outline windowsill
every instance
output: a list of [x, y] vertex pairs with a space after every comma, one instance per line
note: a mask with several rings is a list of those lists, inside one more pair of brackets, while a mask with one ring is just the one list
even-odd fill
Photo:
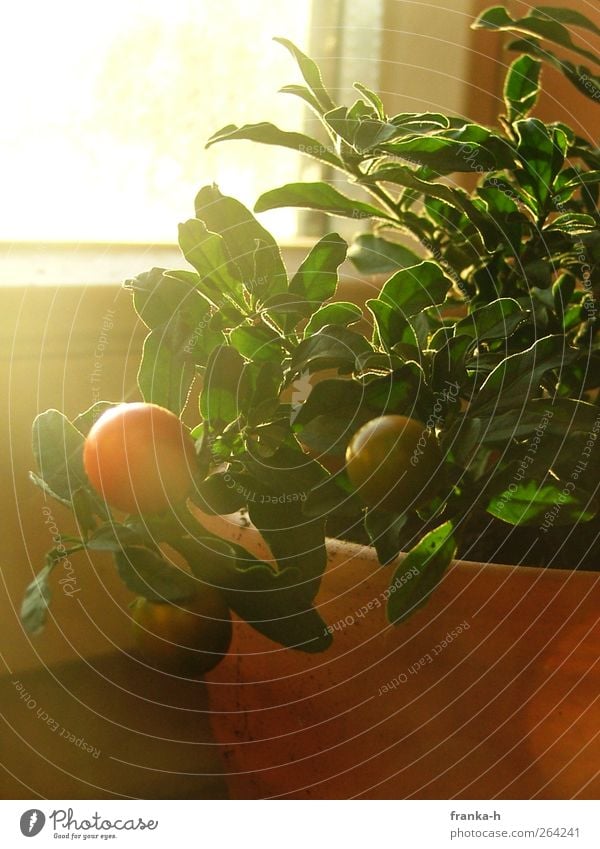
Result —
[[[86, 243], [0, 242], [0, 287], [120, 285], [123, 281], [155, 266], [169, 268], [190, 268], [176, 244], [130, 244]], [[290, 274], [296, 270], [315, 240], [299, 239], [282, 247], [283, 258]]]

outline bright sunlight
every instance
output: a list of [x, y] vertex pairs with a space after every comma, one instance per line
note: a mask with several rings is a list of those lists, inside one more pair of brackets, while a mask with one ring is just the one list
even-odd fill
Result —
[[[3, 201], [0, 214], [0, 238], [4, 241], [174, 242], [176, 235], [173, 221], [187, 219], [195, 189], [213, 181], [251, 206], [263, 190], [289, 180], [295, 154], [240, 142], [204, 149], [207, 138], [226, 124], [251, 122], [261, 115], [282, 126], [297, 127], [303, 113], [300, 101], [275, 91], [284, 84], [296, 81], [296, 70], [286, 51], [271, 39], [282, 34], [304, 47], [308, 28], [310, 0], [252, 0], [251, 4], [232, 0], [108, 0], [96, 5], [74, 0], [37, 1], [32, 3], [4, 5], [4, 42], [0, 57], [0, 73], [4, 83], [4, 119], [0, 135], [3, 152], [0, 167]], [[272, 213], [267, 223], [280, 238], [295, 234], [295, 212]]]

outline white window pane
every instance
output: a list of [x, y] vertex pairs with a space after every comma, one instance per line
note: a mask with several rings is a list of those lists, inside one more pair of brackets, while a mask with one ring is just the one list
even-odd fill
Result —
[[[297, 129], [302, 123], [302, 103], [289, 95], [276, 94], [278, 88], [299, 78], [292, 57], [271, 39], [280, 34], [306, 46], [310, 9], [310, 0], [169, 0], [104, 0], [99, 5], [73, 0], [40, 1], [3, 7], [3, 48], [0, 54], [4, 117], [0, 131], [0, 182], [3, 198], [0, 207], [0, 239], [5, 240], [156, 242], [174, 242], [177, 222], [191, 216], [194, 191], [211, 181], [251, 206], [261, 192], [294, 179], [298, 166], [296, 154], [246, 142], [230, 142], [204, 150], [206, 138], [226, 124], [269, 120], [287, 129]], [[295, 235], [296, 212], [284, 210], [267, 214], [263, 220], [281, 239]]]

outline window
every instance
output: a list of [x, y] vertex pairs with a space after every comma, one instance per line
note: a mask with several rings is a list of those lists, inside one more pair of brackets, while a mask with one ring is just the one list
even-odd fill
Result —
[[[301, 101], [289, 95], [277, 95], [278, 87], [293, 80], [296, 72], [288, 53], [270, 38], [282, 34], [306, 48], [311, 5], [309, 0], [170, 0], [105, 0], [97, 5], [74, 0], [36, 1], [32, 4], [12, 3], [4, 7], [4, 40], [0, 58], [0, 73], [5, 83], [2, 137], [0, 229], [3, 240], [18, 242], [115, 242], [172, 243], [176, 237], [176, 223], [191, 215], [194, 190], [213, 181], [251, 206], [264, 189], [293, 179], [298, 163], [295, 153], [233, 142], [204, 150], [206, 139], [223, 125], [268, 119], [292, 129], [301, 125], [303, 113]], [[283, 240], [296, 233], [296, 214], [290, 210], [268, 216], [264, 222]]]

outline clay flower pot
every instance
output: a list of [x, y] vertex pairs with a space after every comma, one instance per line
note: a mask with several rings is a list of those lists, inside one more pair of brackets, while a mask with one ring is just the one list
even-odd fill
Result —
[[[600, 792], [597, 700], [600, 692], [598, 664], [600, 583], [598, 574], [458, 562], [452, 565], [431, 601], [405, 624], [392, 628], [385, 620], [384, 601], [391, 571], [378, 565], [372, 549], [330, 540], [328, 566], [317, 602], [322, 617], [334, 630], [334, 645], [322, 654], [310, 655], [280, 648], [244, 623], [237, 623], [230, 655], [208, 677], [212, 729], [224, 752], [232, 798], [597, 798]], [[228, 533], [247, 548], [266, 556], [255, 531], [229, 524]]]

